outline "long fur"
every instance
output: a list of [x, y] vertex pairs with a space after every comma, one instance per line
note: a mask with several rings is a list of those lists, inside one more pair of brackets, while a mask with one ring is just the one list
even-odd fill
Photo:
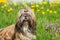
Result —
[[[24, 8], [19, 11], [16, 24], [11, 25], [3, 29], [0, 33], [0, 40], [32, 40], [33, 38], [36, 39], [35, 37], [36, 35], [36, 19], [34, 14], [29, 7], [26, 7]], [[30, 19], [28, 19], [26, 25], [27, 23], [28, 28], [27, 33], [23, 31], [26, 29], [24, 29], [23, 28], [25, 27], [26, 28], [25, 25], [23, 26], [24, 22], [25, 23], [25, 18], [24, 20], [21, 18], [24, 18], [24, 15], [28, 15], [26, 16]], [[29, 31], [28, 32], [28, 30], [29, 30]], [[30, 36], [29, 37], [29, 35], [30, 35]]]

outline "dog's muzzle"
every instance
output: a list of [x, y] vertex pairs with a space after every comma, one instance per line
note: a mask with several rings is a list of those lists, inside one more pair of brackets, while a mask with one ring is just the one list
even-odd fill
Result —
[[24, 21], [28, 21], [29, 19], [27, 15], [24, 15]]

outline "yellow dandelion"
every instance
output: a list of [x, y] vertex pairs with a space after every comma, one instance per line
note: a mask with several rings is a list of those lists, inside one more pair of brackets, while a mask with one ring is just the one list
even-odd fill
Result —
[[13, 10], [11, 7], [10, 10]]
[[36, 5], [37, 9], [39, 6], [37, 3]]
[[9, 7], [8, 12], [10, 12], [14, 9], [10, 8]]
[[5, 5], [1, 6], [1, 8], [5, 8], [7, 5], [8, 4], [3, 4]]
[[56, 12], [58, 11], [54, 11], [54, 14], [58, 13]]
[[0, 0], [0, 4], [1, 2], [5, 3], [8, 1], [6, 0]]
[[31, 2], [31, 8], [34, 9], [35, 5], [35, 3]]
[[9, 12], [10, 12], [9, 8], [8, 11]]
[[54, 11], [51, 10], [48, 12], [52, 13]]
[[42, 12], [43, 16], [45, 13], [46, 12]]
[[34, 9], [35, 5], [31, 5], [31, 8]]
[[49, 9], [47, 9], [47, 12], [49, 12]]
[[57, 4], [59, 4], [59, 2], [54, 2]]
[[42, 4], [47, 4], [46, 0], [45, 2], [42, 2]]
[[37, 9], [37, 13], [38, 12], [41, 10]]
[[4, 7], [8, 6], [6, 5], [8, 4], [4, 4]]
[[27, 3], [26, 2], [22, 2], [23, 7], [24, 6], [27, 6]]

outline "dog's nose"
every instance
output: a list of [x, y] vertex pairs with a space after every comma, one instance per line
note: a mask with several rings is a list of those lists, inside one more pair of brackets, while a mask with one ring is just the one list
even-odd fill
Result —
[[25, 17], [27, 17], [26, 14]]
[[23, 16], [26, 18], [24, 19], [27, 19], [27, 15]]

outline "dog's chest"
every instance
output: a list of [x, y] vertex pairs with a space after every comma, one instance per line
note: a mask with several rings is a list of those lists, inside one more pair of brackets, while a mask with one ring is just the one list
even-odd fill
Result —
[[36, 36], [32, 34], [28, 27], [27, 23], [25, 23], [22, 28], [22, 29], [24, 33], [25, 34], [19, 33], [17, 33], [16, 37], [17, 35], [16, 40], [36, 40]]
[[34, 39], [35, 40], [36, 38], [36, 36], [32, 34], [28, 28], [28, 25], [24, 25], [23, 28], [23, 32], [24, 32], [26, 36], [26, 40], [30, 40]]
[[23, 34], [18, 35], [21, 37], [19, 38], [17, 39], [20, 40], [20, 39], [23, 40], [36, 40], [36, 36], [28, 33], [27, 35], [21, 35]]

